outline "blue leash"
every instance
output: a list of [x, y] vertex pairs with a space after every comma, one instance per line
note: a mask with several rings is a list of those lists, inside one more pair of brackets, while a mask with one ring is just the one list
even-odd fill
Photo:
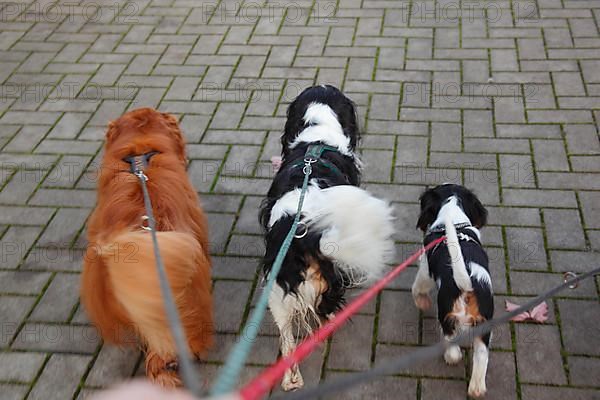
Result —
[[251, 315], [242, 332], [245, 332], [244, 337], [239, 340], [229, 355], [214, 385], [210, 391], [210, 396], [221, 395], [230, 392], [235, 385], [249, 353], [255, 341], [268, 304], [268, 297], [271, 292], [283, 262], [296, 233], [310, 176], [312, 172], [312, 164], [318, 161], [323, 151], [327, 150], [324, 145], [310, 145], [305, 155], [303, 171], [304, 175], [304, 179], [300, 195], [296, 214], [292, 225], [279, 251], [268, 276], [266, 283], [257, 303]]

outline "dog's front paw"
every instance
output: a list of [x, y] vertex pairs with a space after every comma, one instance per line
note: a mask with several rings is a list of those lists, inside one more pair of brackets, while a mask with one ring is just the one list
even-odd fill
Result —
[[485, 381], [485, 377], [484, 379], [478, 380], [471, 379], [468, 389], [468, 395], [473, 398], [480, 398], [484, 396], [485, 396], [487, 390]]
[[425, 311], [429, 310], [432, 306], [432, 301], [429, 295], [427, 294], [418, 294], [413, 296], [416, 307], [420, 309], [421, 310]]
[[291, 391], [299, 389], [303, 387], [304, 383], [303, 378], [300, 372], [298, 367], [296, 367], [286, 371], [281, 386], [284, 391]]
[[451, 345], [451, 346], [447, 348], [444, 354], [444, 358], [447, 364], [452, 365], [456, 364], [460, 362], [462, 358], [462, 351], [458, 345]]

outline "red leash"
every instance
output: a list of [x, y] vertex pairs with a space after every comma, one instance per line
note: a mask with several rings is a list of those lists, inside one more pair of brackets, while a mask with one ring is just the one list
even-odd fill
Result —
[[431, 242], [426, 246], [418, 250], [402, 263], [395, 268], [341, 311], [331, 320], [307, 338], [290, 355], [281, 358], [273, 365], [268, 368], [241, 389], [239, 393], [242, 400], [254, 400], [262, 398], [282, 377], [287, 369], [291, 368], [292, 365], [300, 362], [308, 356], [318, 345], [324, 341], [343, 325], [349, 318], [357, 312], [370, 300], [378, 293], [391, 281], [418, 258], [421, 254], [435, 246], [444, 240], [445, 235]]

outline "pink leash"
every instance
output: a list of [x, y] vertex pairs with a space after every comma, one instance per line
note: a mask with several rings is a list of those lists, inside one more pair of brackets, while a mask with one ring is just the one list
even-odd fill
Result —
[[262, 398], [282, 377], [287, 369], [291, 368], [291, 366], [304, 360], [319, 344], [323, 342], [344, 324], [350, 317], [356, 313], [370, 300], [405, 269], [411, 264], [418, 259], [421, 254], [435, 246], [444, 240], [445, 235], [431, 242], [426, 246], [418, 250], [402, 263], [396, 267], [374, 285], [358, 297], [351, 303], [341, 311], [331, 320], [307, 338], [290, 355], [281, 358], [274, 364], [268, 368], [241, 389], [239, 393], [241, 399], [246, 400], [254, 400]]

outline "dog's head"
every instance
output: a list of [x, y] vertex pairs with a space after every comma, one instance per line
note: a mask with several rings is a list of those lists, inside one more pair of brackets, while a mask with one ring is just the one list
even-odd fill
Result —
[[457, 198], [457, 204], [469, 219], [472, 225], [479, 229], [487, 223], [487, 211], [475, 194], [466, 188], [460, 185], [450, 184], [444, 184], [428, 190], [423, 193], [420, 198], [420, 215], [417, 222], [417, 228], [421, 229], [423, 232], [427, 231], [428, 227], [435, 221], [440, 210], [447, 200], [453, 196]]
[[179, 128], [177, 118], [171, 114], [159, 112], [150, 108], [141, 108], [126, 113], [115, 121], [110, 122], [106, 136], [106, 142], [105, 146], [106, 154], [119, 159], [132, 155], [143, 154], [156, 151], [166, 156], [171, 156], [185, 163], [186, 159], [184, 138]]
[[[330, 132], [319, 138], [317, 132], [313, 132], [308, 141], [322, 141], [327, 144], [340, 147], [342, 142], [348, 151], [354, 151], [360, 138], [355, 104], [338, 89], [330, 85], [320, 85], [307, 88], [292, 102], [288, 108], [284, 134], [281, 139], [284, 155], [288, 154], [300, 134], [308, 127], [321, 125]], [[341, 137], [334, 137], [338, 130]]]

